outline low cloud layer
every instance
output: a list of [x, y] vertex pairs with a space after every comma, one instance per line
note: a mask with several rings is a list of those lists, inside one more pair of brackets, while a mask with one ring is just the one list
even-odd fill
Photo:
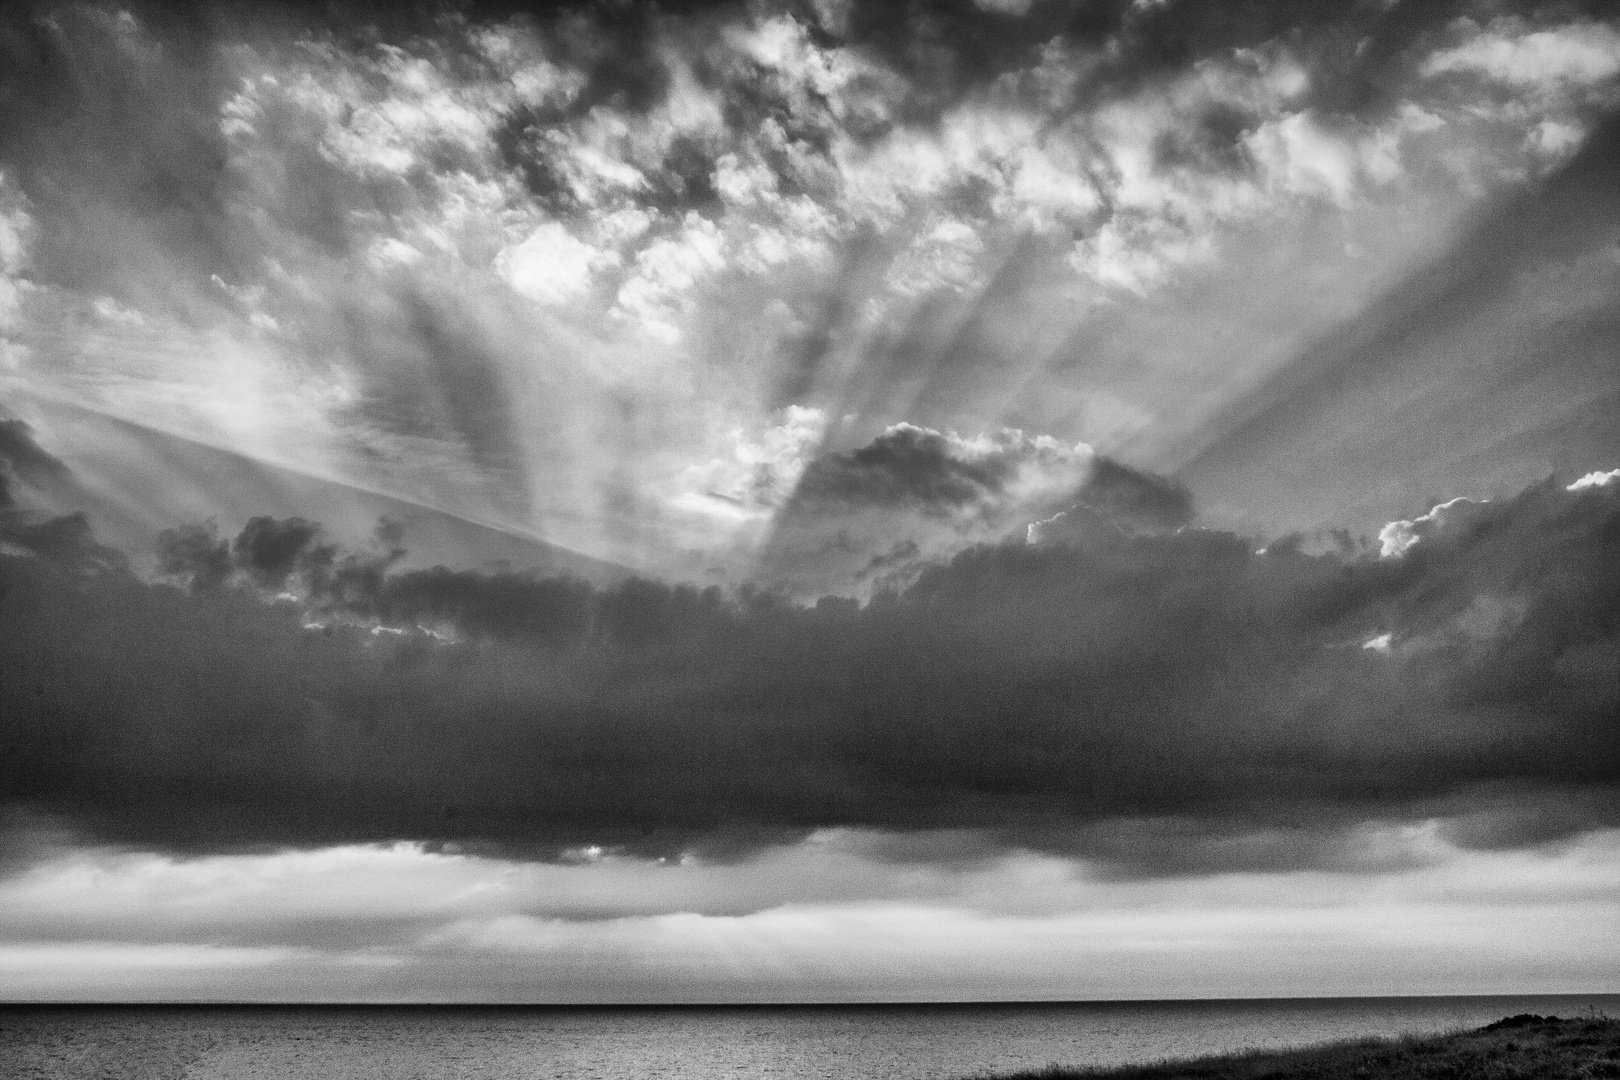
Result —
[[[1428, 827], [1365, 830], [1360, 842], [1405, 858], [1397, 868], [1379, 873], [1248, 872], [1152, 881], [1106, 880], [1074, 860], [1028, 853], [993, 854], [952, 862], [936, 857], [950, 842], [933, 835], [908, 846], [871, 834], [826, 831], [743, 862], [647, 861], [585, 850], [554, 864], [525, 863], [401, 844], [185, 858], [94, 848], [45, 846], [27, 869], [0, 879], [0, 969], [11, 992], [36, 999], [287, 999], [398, 1000], [698, 1001], [1083, 999], [1449, 992], [1457, 981], [1476, 989], [1555, 992], [1599, 987], [1613, 965], [1620, 831], [1599, 832], [1553, 848], [1514, 852], [1459, 851]], [[1247, 1036], [1220, 1015], [1211, 1018], [1236, 1045]]]
[[1085, 854], [1127, 873], [1356, 864], [1355, 830], [1365, 822], [1439, 819], [1463, 847], [1520, 847], [1614, 822], [1620, 675], [1620, 484], [1542, 484], [1427, 528], [1406, 522], [1418, 541], [1312, 553], [1295, 537], [1266, 546], [1220, 531], [1138, 527], [1182, 520], [1182, 497], [1167, 484], [1111, 465], [1097, 497], [1067, 513], [1094, 526], [970, 548], [863, 604], [833, 596], [804, 607], [760, 589], [726, 593], [636, 579], [603, 589], [573, 579], [449, 570], [396, 571], [397, 539], [384, 527], [371, 553], [340, 552], [313, 522], [257, 519], [233, 539], [198, 529], [170, 532], [161, 553], [168, 584], [139, 581], [71, 520], [31, 524], [9, 511], [3, 560], [4, 770], [8, 805], [114, 841], [174, 852], [409, 839], [552, 857], [588, 845], [648, 854], [742, 851], [834, 826], [896, 831], [964, 830], [1003, 845]]

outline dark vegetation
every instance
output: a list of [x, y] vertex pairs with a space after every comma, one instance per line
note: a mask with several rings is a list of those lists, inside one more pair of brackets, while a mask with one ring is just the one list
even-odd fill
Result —
[[1620, 1077], [1620, 1020], [1593, 1017], [1574, 1019], [1520, 1013], [1473, 1031], [1393, 1040], [1369, 1040], [1282, 1051], [1257, 1051], [1112, 1069], [1080, 1070], [1054, 1069], [1005, 1077], [1001, 1080], [1255, 1080], [1596, 1080]]

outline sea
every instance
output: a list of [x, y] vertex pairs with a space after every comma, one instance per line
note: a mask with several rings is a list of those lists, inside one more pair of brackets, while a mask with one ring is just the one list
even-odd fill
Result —
[[0, 1005], [0, 1075], [9, 1080], [454, 1080], [823, 1080], [956, 1080], [1059, 1067], [1096, 1067], [1377, 1036], [1432, 1033], [1473, 1028], [1514, 1013], [1620, 1016], [1620, 994], [1572, 996], [1508, 996], [896, 1005], [614, 1007], [518, 1006], [182, 1006]]

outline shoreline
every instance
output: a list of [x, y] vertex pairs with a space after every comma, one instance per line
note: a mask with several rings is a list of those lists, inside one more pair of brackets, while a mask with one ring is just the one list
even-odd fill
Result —
[[1133, 1065], [1075, 1069], [1057, 1068], [996, 1075], [993, 1080], [1384, 1080], [1588, 1080], [1620, 1080], [1620, 1020], [1604, 1016], [1566, 1018], [1521, 1013], [1478, 1028], [1433, 1035], [1364, 1039], [1279, 1050], [1254, 1050]]

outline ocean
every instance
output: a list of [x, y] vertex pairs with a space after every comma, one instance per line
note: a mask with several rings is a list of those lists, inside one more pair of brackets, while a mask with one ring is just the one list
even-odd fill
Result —
[[1589, 995], [918, 1005], [689, 1007], [415, 1006], [0, 1006], [0, 1074], [10, 1080], [278, 1080], [300, 1077], [340, 1080], [731, 1080], [756, 1077], [777, 1080], [944, 1080], [1059, 1066], [1103, 1066], [1236, 1050], [1475, 1027], [1513, 1013], [1620, 1015], [1620, 995]]

